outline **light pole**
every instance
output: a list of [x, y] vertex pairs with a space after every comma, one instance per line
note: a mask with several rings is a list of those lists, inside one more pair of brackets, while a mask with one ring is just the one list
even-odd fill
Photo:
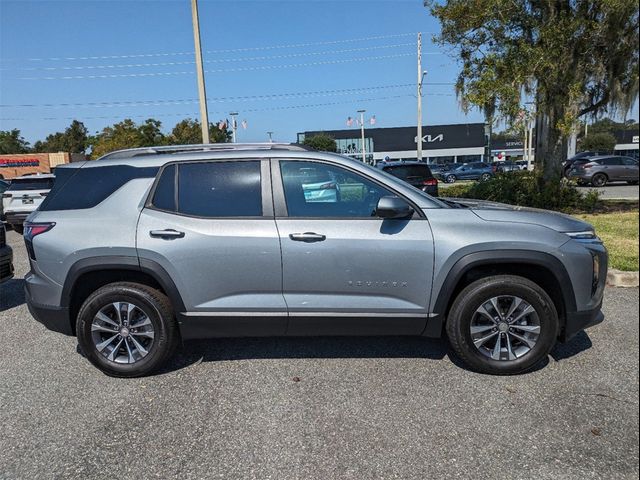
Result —
[[230, 112], [230, 114], [229, 114], [232, 118], [232, 142], [236, 144], [236, 130], [237, 128], [236, 117], [238, 114], [238, 112]]
[[272, 136], [274, 132], [273, 131], [269, 131], [267, 132], [266, 132], [269, 137], [269, 142], [272, 143], [273, 143]]
[[207, 109], [206, 94], [201, 47], [199, 21], [197, 0], [191, 0], [195, 50], [195, 59], [196, 63], [200, 110], [201, 122], [202, 140], [204, 144], [210, 143], [208, 113]]
[[356, 112], [360, 113], [361, 135], [361, 139], [362, 159], [363, 163], [366, 163], [366, 153], [365, 140], [364, 119], [364, 113], [367, 111], [363, 109], [364, 110], [359, 110]]
[[421, 60], [422, 40], [421, 34], [419, 31], [417, 39], [417, 112], [417, 136], [416, 140], [417, 144], [417, 157], [418, 161], [422, 161], [423, 157], [422, 146], [422, 95], [423, 81], [427, 71], [422, 70]]

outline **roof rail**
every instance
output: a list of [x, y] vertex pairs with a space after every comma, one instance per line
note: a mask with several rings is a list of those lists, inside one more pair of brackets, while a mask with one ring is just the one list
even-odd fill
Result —
[[174, 145], [166, 146], [158, 146], [127, 149], [111, 152], [100, 157], [98, 160], [113, 159], [120, 159], [151, 155], [166, 154], [174, 154], [194, 152], [223, 151], [256, 150], [278, 150], [301, 151], [309, 151], [313, 149], [303, 145], [292, 143], [215, 143], [211, 144]]

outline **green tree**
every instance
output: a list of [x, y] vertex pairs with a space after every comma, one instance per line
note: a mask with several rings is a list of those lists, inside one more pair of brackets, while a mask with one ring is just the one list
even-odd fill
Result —
[[325, 133], [320, 133], [305, 138], [302, 144], [309, 147], [319, 151], [336, 152], [337, 150], [337, 145], [335, 140], [329, 135]]
[[106, 127], [100, 132], [90, 139], [92, 150], [91, 154], [92, 158], [98, 158], [103, 155], [112, 151], [122, 149], [143, 147], [160, 145], [164, 144], [166, 139], [161, 130], [161, 122], [153, 119], [148, 119], [140, 125], [136, 124], [132, 119], [126, 119], [121, 122], [117, 123], [112, 126]]
[[[167, 138], [168, 143], [175, 145], [198, 144], [202, 143], [202, 135], [200, 121], [188, 118], [177, 123]], [[231, 138], [231, 133], [225, 125], [223, 129], [219, 128], [217, 124], [210, 124], [209, 129], [210, 139], [211, 143], [220, 143], [229, 142]]]
[[589, 151], [612, 152], [616, 143], [616, 138], [610, 133], [603, 132], [601, 133], [590, 133], [580, 141], [580, 151]]
[[29, 150], [29, 143], [22, 137], [19, 129], [12, 129], [14, 130], [0, 131], [0, 154], [14, 154], [27, 153]]
[[463, 108], [479, 107], [492, 119], [495, 112], [511, 123], [517, 118], [524, 100], [533, 98], [536, 108], [536, 165], [543, 165], [546, 180], [559, 175], [567, 138], [581, 116], [590, 115], [595, 116], [604, 112], [628, 112], [638, 95], [638, 0], [569, 0], [549, 1], [527, 0], [426, 0], [426, 4], [441, 24], [441, 33], [434, 39], [440, 44], [451, 47], [462, 64], [456, 86]]
[[88, 130], [81, 121], [73, 120], [69, 127], [66, 128], [64, 132], [58, 132], [47, 136], [45, 140], [35, 142], [33, 150], [39, 152], [55, 152], [84, 153], [88, 145]]

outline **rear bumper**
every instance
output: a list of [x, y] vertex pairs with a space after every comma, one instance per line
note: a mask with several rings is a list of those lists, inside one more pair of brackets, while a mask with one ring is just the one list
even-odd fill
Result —
[[5, 214], [6, 222], [12, 225], [19, 225], [23, 224], [26, 219], [32, 212], [7, 212]]
[[27, 283], [25, 287], [25, 298], [29, 311], [36, 321], [44, 325], [47, 329], [67, 335], [72, 336], [74, 335], [71, 324], [68, 308], [58, 307], [46, 305], [40, 305], [33, 302]]
[[4, 245], [6, 246], [0, 248], [0, 284], [14, 277], [13, 257], [13, 253], [12, 248], [8, 245]]
[[567, 313], [565, 326], [559, 338], [561, 342], [566, 342], [569, 340], [579, 332], [592, 326], [602, 323], [604, 319], [604, 315], [601, 310], [601, 304], [594, 309], [585, 311]]

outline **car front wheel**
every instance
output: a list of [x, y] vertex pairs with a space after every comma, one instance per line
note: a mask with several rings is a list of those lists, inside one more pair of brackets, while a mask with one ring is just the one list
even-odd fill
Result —
[[481, 181], [487, 181], [491, 179], [491, 175], [487, 173], [483, 173], [481, 177]]
[[169, 299], [159, 291], [144, 285], [125, 282], [118, 282], [101, 287], [88, 297], [79, 310], [76, 328], [78, 342], [87, 359], [95, 366], [108, 375], [118, 377], [137, 377], [146, 375], [161, 367], [173, 353], [178, 343], [179, 333]]
[[557, 311], [550, 297], [540, 286], [529, 280], [522, 277], [507, 275], [501, 275], [481, 279], [464, 288], [454, 301], [447, 319], [446, 329], [451, 346], [459, 358], [473, 370], [489, 374], [504, 375], [523, 373], [532, 368], [545, 359], [555, 343], [559, 326]]
[[445, 178], [446, 183], [454, 183], [456, 180], [456, 176], [454, 175], [447, 175]]

